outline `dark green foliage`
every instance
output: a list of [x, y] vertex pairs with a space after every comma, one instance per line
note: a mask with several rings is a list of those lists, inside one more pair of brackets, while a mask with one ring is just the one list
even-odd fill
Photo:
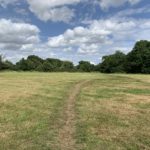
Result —
[[126, 66], [126, 71], [129, 73], [150, 73], [150, 42], [148, 41], [140, 41], [136, 43], [135, 46], [131, 52], [127, 55]]
[[72, 62], [66, 61], [62, 61], [58, 59], [48, 58], [44, 60], [40, 58], [37, 56], [31, 55], [30, 57], [29, 55], [27, 59], [22, 59], [18, 62], [16, 64], [16, 70], [27, 71], [35, 71], [48, 72], [65, 71], [74, 71], [74, 66]]
[[30, 69], [29, 70], [30, 66], [28, 66], [28, 62], [23, 58], [18, 62], [16, 64], [16, 70], [20, 70], [25, 71], [31, 70]]
[[3, 66], [2, 60], [2, 56], [0, 54], [0, 70], [2, 70]]
[[94, 71], [94, 65], [87, 61], [80, 61], [78, 66], [77, 67], [78, 70], [84, 72], [89, 72]]
[[54, 67], [53, 64], [52, 64], [47, 60], [45, 61], [44, 62], [42, 66], [44, 72], [50, 72], [54, 71]]
[[60, 71], [69, 71], [67, 72], [71, 71], [74, 71], [74, 66], [72, 62], [68, 61], [63, 61], [61, 67], [60, 66]]
[[60, 68], [62, 64], [62, 61], [58, 59], [50, 58], [48, 58], [46, 59], [47, 63], [51, 64], [51, 71], [60, 71]]
[[11, 62], [7, 60], [5, 61], [3, 60], [1, 54], [0, 57], [0, 70], [14, 70], [14, 66], [12, 62], [11, 64]]
[[102, 62], [103, 63], [99, 64], [99, 69], [100, 69], [99, 71], [106, 73], [111, 73], [120, 72], [124, 72], [125, 70], [124, 71], [124, 66], [126, 58], [126, 55], [123, 53], [119, 51], [116, 51], [116, 53], [108, 56], [104, 56], [102, 60]]
[[132, 51], [130, 52], [126, 55], [118, 51], [115, 54], [107, 56], [104, 56], [103, 59], [102, 63], [97, 66], [97, 69], [99, 69], [99, 71], [106, 73], [124, 72], [131, 73], [150, 73], [150, 41], [140, 41], [136, 43]]
[[29, 67], [28, 69], [31, 70], [36, 70], [37, 67], [43, 64], [44, 60], [37, 56], [33, 55], [29, 56], [28, 56], [27, 60], [26, 60]]
[[14, 70], [15, 68], [14, 64], [11, 62], [7, 60], [3, 62], [3, 69], [6, 70]]

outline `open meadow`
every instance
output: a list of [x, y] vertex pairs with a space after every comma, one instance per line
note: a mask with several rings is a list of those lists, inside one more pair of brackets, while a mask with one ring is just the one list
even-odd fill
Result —
[[84, 73], [58, 73], [14, 72], [2, 72], [0, 75], [0, 150], [150, 150], [150, 75], [138, 75], [116, 74]]

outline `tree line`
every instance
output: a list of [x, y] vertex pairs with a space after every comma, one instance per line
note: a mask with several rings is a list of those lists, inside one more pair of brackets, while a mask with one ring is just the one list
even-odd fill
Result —
[[76, 71], [85, 72], [93, 72], [95, 71], [105, 73], [150, 73], [150, 41], [143, 40], [136, 42], [136, 43], [132, 51], [127, 54], [122, 53], [121, 51], [117, 51], [113, 54], [111, 55], [103, 56], [102, 61], [102, 62], [96, 65], [89, 63], [91, 62], [85, 61], [80, 61], [78, 65], [76, 67], [72, 62], [68, 61], [64, 61], [57, 59], [51, 58], [43, 59], [37, 56], [33, 55], [28, 56], [25, 60], [24, 57], [15, 64], [7, 60], [3, 61], [2, 57], [0, 55], [0, 70], [5, 70], [26, 71], [30, 71], [51, 72], [59, 72], [63, 71], [70, 72], [78, 72]]
[[72, 63], [74, 62], [67, 61], [63, 61], [58, 59], [52, 58], [43, 59], [39, 57], [34, 55], [31, 55], [27, 57], [27, 59], [22, 58], [21, 60], [20, 60], [15, 64], [7, 60], [5, 61], [2, 60], [2, 57], [0, 57], [0, 70], [6, 70], [23, 71], [31, 71], [48, 72], [62, 72], [60, 71], [69, 72], [73, 72], [77, 71], [86, 72], [91, 72], [96, 70], [94, 70], [95, 66], [94, 65], [87, 61], [81, 61], [80, 60], [79, 65], [76, 66]]

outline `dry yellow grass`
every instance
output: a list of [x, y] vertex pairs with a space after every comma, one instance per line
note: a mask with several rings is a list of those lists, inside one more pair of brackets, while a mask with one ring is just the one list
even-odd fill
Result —
[[82, 146], [84, 150], [88, 150], [92, 149], [97, 150], [113, 150], [120, 149], [127, 150], [125, 149], [139, 150], [143, 149], [150, 150], [150, 89], [150, 85], [146, 82], [148, 77], [150, 80], [150, 76], [147, 76], [145, 80], [142, 78], [146, 77], [143, 75], [134, 77], [134, 75], [104, 75], [105, 77], [104, 79], [100, 79], [95, 82], [87, 87], [84, 88], [77, 103], [78, 120], [77, 125], [77, 130], [78, 144]]
[[[5, 73], [0, 73], [0, 149], [9, 150], [43, 150], [49, 149], [54, 150], [59, 150], [63, 147], [58, 143], [60, 140], [59, 131], [64, 128], [71, 127], [73, 123], [73, 129], [69, 129], [74, 131], [74, 135], [70, 134], [70, 139], [74, 141], [74, 147], [71, 149], [84, 150], [115, 150], [119, 149], [123, 150], [130, 149], [135, 150], [150, 149], [150, 81], [150, 75], [128, 75], [118, 74], [109, 75], [94, 73], [27, 73], [7, 72]], [[86, 80], [91, 81], [90, 84], [85, 85], [74, 95], [73, 100], [68, 98], [71, 95], [70, 90], [79, 83]], [[73, 121], [71, 118], [72, 114], [66, 115], [65, 116], [66, 108], [73, 109], [68, 112], [73, 113]], [[66, 126], [65, 122], [69, 122], [69, 126]], [[72, 144], [69, 140], [67, 145]]]
[[11, 150], [9, 149], [16, 150], [28, 149], [26, 150], [34, 149], [38, 150], [45, 149], [59, 149], [58, 138], [58, 131], [61, 127], [63, 123], [61, 118], [65, 107], [66, 101], [68, 98], [68, 93], [73, 85], [80, 81], [85, 79], [94, 78], [99, 75], [93, 74], [83, 74], [75, 73], [77, 74], [69, 73], [29, 73], [7, 72], [5, 73], [0, 73], [0, 149]]

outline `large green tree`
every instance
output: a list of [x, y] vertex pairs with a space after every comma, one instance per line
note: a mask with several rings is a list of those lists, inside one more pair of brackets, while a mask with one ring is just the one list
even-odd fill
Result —
[[20, 61], [16, 63], [16, 69], [19, 70], [28, 71], [32, 71], [37, 70], [38, 67], [44, 63], [44, 60], [39, 57], [34, 55], [31, 55], [26, 58], [28, 59], [24, 59], [24, 58], [20, 60]]
[[105, 56], [102, 58], [102, 63], [97, 66], [98, 69], [99, 67], [99, 71], [103, 72], [104, 73], [111, 73], [120, 72], [124, 72], [125, 70], [124, 71], [124, 66], [126, 58], [126, 55], [123, 53], [119, 51], [116, 51], [116, 53], [111, 55]]
[[42, 66], [44, 72], [52, 72], [54, 70], [54, 66], [47, 60], [45, 60]]
[[15, 67], [13, 63], [7, 60], [3, 62], [3, 69], [6, 70], [14, 70], [15, 68], [13, 67]]
[[16, 64], [16, 68], [15, 66], [16, 70], [26, 71], [30, 70], [30, 67], [27, 61], [23, 58], [18, 62]]
[[74, 71], [74, 66], [72, 62], [68, 61], [63, 61], [61, 67], [60, 66], [60, 71], [70, 71], [68, 72], [73, 71]]
[[31, 70], [36, 70], [36, 68], [44, 63], [44, 60], [39, 57], [34, 55], [30, 55], [30, 57], [29, 55], [26, 61], [28, 65], [28, 69]]
[[126, 71], [129, 73], [150, 73], [150, 41], [143, 40], [138, 42], [137, 42], [134, 47], [133, 50], [129, 53], [128, 53], [126, 61]]
[[94, 65], [87, 61], [80, 61], [77, 67], [78, 70], [84, 72], [89, 72], [94, 71]]
[[51, 58], [47, 58], [46, 60], [50, 65], [51, 63], [52, 71], [60, 71], [60, 68], [62, 64], [62, 61], [58, 59]]

